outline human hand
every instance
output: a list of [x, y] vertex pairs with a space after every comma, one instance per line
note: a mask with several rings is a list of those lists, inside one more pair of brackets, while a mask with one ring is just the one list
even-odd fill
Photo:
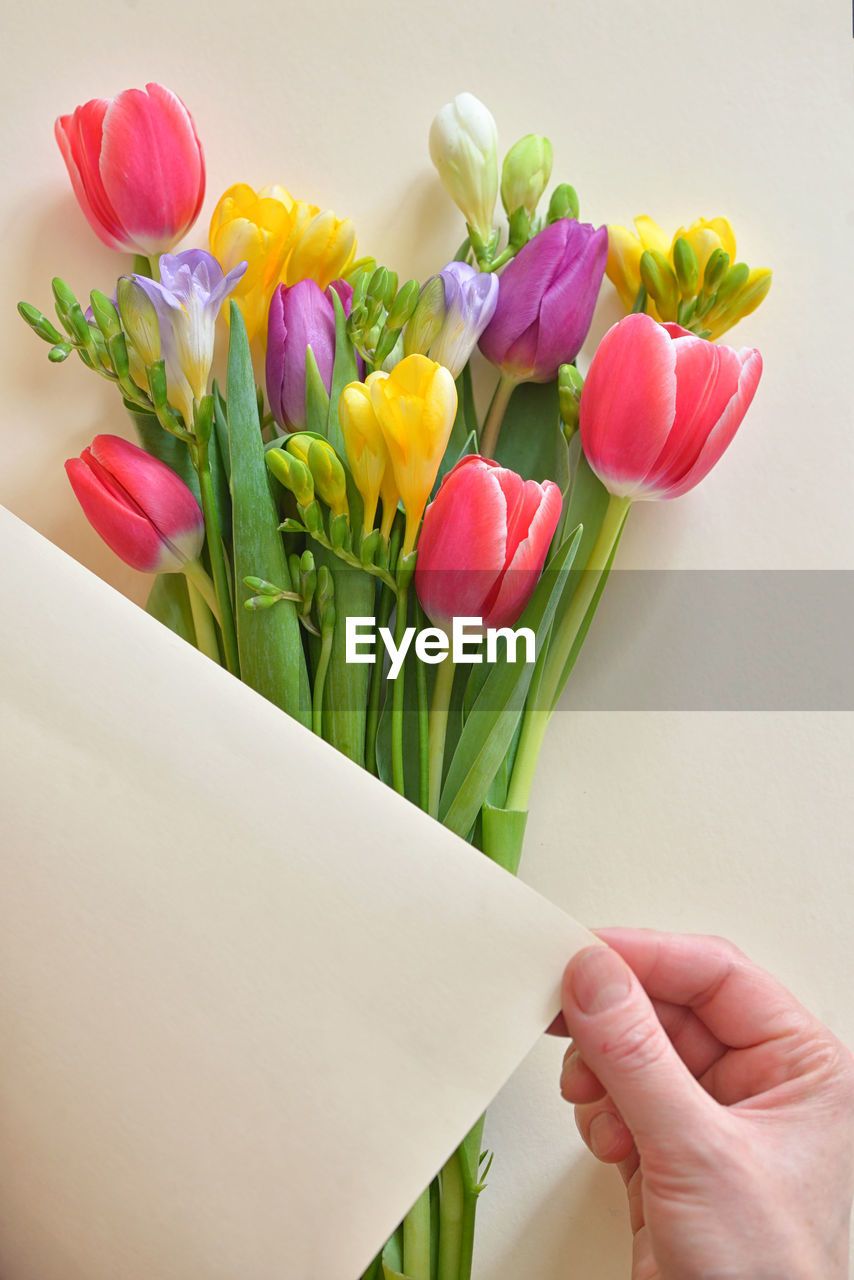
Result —
[[854, 1189], [854, 1057], [831, 1032], [801, 1006], [787, 990], [725, 940], [611, 928], [598, 933], [607, 946], [586, 948], [568, 964], [563, 983], [563, 1023], [574, 1041], [564, 1057], [561, 1094], [575, 1106], [576, 1122], [587, 1145], [600, 1160], [618, 1165], [627, 1188], [634, 1244], [632, 1280], [846, 1280], [851, 1206]]

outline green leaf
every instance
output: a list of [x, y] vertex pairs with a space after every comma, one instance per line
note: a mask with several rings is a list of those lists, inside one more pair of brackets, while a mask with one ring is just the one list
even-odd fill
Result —
[[[534, 670], [534, 664], [523, 661], [523, 646], [516, 662], [505, 659], [493, 665], [468, 717], [450, 765], [441, 797], [439, 817], [444, 824], [465, 838], [471, 829], [502, 761], [512, 744]], [[516, 627], [531, 627], [537, 637], [538, 650], [543, 648], [581, 538], [580, 528], [563, 543], [548, 565]]]
[[[419, 804], [420, 778], [420, 757], [416, 665], [419, 661], [411, 644], [397, 679], [404, 678], [403, 730], [404, 795], [415, 804]], [[389, 786], [393, 786], [392, 755], [392, 704], [393, 682], [386, 679], [384, 683], [384, 700], [377, 733], [376, 748], [378, 776]], [[414, 590], [409, 591], [407, 625], [416, 625]], [[385, 649], [377, 631], [377, 663], [383, 662]], [[431, 666], [427, 672], [429, 701], [435, 676], [435, 668]], [[388, 624], [393, 635], [395, 628], [395, 613]]]
[[335, 354], [331, 386], [326, 434], [329, 441], [343, 459], [347, 456], [339, 421], [338, 406], [342, 390], [348, 383], [358, 380], [359, 374], [356, 353], [347, 335], [344, 308], [336, 291], [332, 288], [331, 293], [335, 318]]
[[598, 582], [593, 596], [577, 634], [557, 686], [554, 702], [555, 707], [558, 702], [563, 689], [574, 666], [591, 624], [609, 576], [625, 523], [625, 519]]
[[496, 460], [503, 466], [515, 471], [525, 479], [532, 479], [542, 482], [545, 478], [555, 480], [566, 466], [567, 443], [563, 431], [560, 418], [557, 380], [545, 384], [525, 383], [515, 388], [506, 409], [496, 452]]
[[564, 536], [566, 531], [576, 528], [579, 524], [583, 526], [583, 535], [576, 561], [579, 571], [586, 565], [602, 524], [609, 500], [608, 491], [591, 469], [581, 448], [577, 434], [572, 445], [573, 461], [569, 500], [565, 500], [559, 532]]
[[[335, 621], [331, 654], [323, 697], [323, 738], [361, 766], [365, 766], [365, 739], [368, 692], [372, 667], [367, 664], [346, 663], [346, 617], [374, 617], [377, 580], [359, 570], [343, 564], [331, 551], [316, 544], [313, 549], [317, 568], [325, 564], [331, 572], [334, 586]], [[319, 653], [319, 643], [311, 647]]]
[[328, 426], [330, 399], [325, 387], [312, 348], [307, 346], [305, 356], [305, 366], [306, 388], [305, 397], [306, 429], [325, 436]]
[[148, 613], [191, 644], [196, 646], [196, 637], [186, 580], [183, 574], [179, 573], [157, 574], [144, 608]]
[[290, 601], [281, 601], [274, 609], [251, 611], [242, 606], [251, 593], [243, 579], [255, 575], [290, 590], [291, 584], [283, 541], [278, 529], [279, 517], [265, 464], [253, 370], [245, 324], [237, 305], [231, 301], [227, 384], [227, 406], [233, 512], [235, 611], [242, 680], [305, 725], [311, 725], [309, 685], [296, 606]]

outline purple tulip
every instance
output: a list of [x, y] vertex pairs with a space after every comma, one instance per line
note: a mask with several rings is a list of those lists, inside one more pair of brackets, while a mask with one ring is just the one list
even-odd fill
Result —
[[534, 236], [505, 269], [500, 278], [498, 302], [492, 319], [479, 341], [484, 356], [515, 381], [548, 382], [556, 376], [560, 365], [575, 360], [588, 331], [605, 269], [608, 249], [607, 227], [596, 228], [571, 219], [559, 219]]
[[350, 312], [353, 290], [344, 280], [336, 280], [324, 293], [313, 279], [304, 279], [291, 286], [279, 285], [273, 296], [269, 310], [266, 367], [267, 395], [271, 410], [280, 427], [293, 431], [306, 429], [306, 349], [311, 347], [324, 387], [330, 393], [335, 352], [335, 322], [332, 289], [338, 294], [346, 315]]

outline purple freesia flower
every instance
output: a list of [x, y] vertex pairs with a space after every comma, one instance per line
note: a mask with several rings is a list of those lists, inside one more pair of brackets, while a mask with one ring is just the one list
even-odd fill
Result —
[[153, 303], [158, 317], [170, 401], [180, 409], [187, 423], [193, 422], [194, 405], [206, 395], [214, 351], [216, 319], [224, 301], [247, 269], [247, 262], [240, 263], [225, 276], [216, 258], [203, 250], [193, 249], [176, 254], [164, 254], [159, 258], [160, 282], [138, 275], [133, 277]]
[[556, 376], [559, 366], [575, 359], [588, 332], [605, 268], [608, 249], [607, 227], [596, 228], [573, 219], [560, 219], [536, 234], [506, 268], [501, 276], [497, 308], [479, 343], [484, 356], [515, 381], [548, 382]]
[[291, 286], [279, 285], [274, 294], [269, 308], [266, 365], [267, 398], [276, 421], [283, 428], [293, 431], [306, 429], [306, 351], [310, 346], [326, 391], [330, 393], [335, 352], [335, 321], [332, 289], [339, 295], [346, 316], [350, 313], [353, 291], [351, 286], [342, 280], [335, 281], [324, 292], [313, 279], [305, 279]]
[[484, 330], [492, 318], [499, 298], [499, 282], [497, 276], [479, 271], [464, 263], [455, 261], [448, 264], [439, 274], [444, 283], [446, 312], [440, 331], [429, 347], [429, 357], [448, 368], [455, 378], [462, 372]]

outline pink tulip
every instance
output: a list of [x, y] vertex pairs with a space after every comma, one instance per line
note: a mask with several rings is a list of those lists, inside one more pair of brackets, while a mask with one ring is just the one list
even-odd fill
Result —
[[415, 583], [420, 602], [435, 625], [444, 626], [456, 616], [480, 617], [484, 627], [511, 626], [522, 613], [538, 581], [561, 512], [562, 500], [558, 486], [551, 481], [524, 481], [516, 473], [478, 455], [464, 457], [444, 479], [435, 498], [426, 511], [418, 543]]
[[761, 374], [762, 362], [758, 351], [746, 347], [737, 351], [695, 336], [675, 324], [661, 324], [641, 313], [626, 316], [606, 333], [593, 358], [580, 400], [580, 438], [592, 470], [613, 495], [633, 500], [675, 498], [688, 491], [704, 478], [729, 445], [751, 402]]
[[95, 233], [110, 247], [151, 256], [170, 250], [186, 233], [198, 217], [205, 191], [205, 171], [202, 151], [192, 118], [179, 98], [160, 84], [150, 83], [145, 90], [128, 89], [113, 99], [95, 99], [56, 120], [55, 132], [78, 202]]
[[113, 551], [132, 568], [149, 573], [178, 572], [199, 558], [205, 534], [202, 512], [192, 492], [173, 470], [138, 446], [112, 435], [98, 435], [79, 458], [69, 459], [65, 465], [73, 489], [90, 524]]

